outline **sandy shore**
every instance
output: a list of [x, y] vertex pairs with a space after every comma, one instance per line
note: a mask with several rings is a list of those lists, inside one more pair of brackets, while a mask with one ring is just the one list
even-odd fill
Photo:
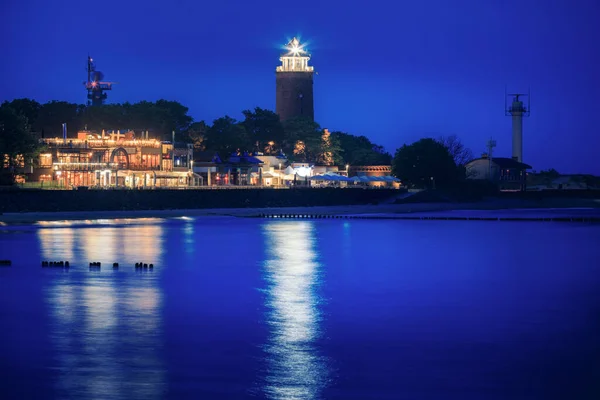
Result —
[[123, 218], [168, 218], [186, 216], [222, 216], [245, 217], [257, 217], [264, 214], [310, 214], [333, 215], [394, 213], [404, 213], [430, 211], [445, 210], [453, 209], [452, 205], [447, 203], [433, 203], [429, 204], [394, 205], [362, 205], [340, 206], [306, 207], [264, 208], [237, 208], [203, 209], [153, 210], [123, 211], [60, 212], [7, 213], [0, 215], [0, 221], [11, 223], [19, 222], [23, 223], [39, 221], [64, 220], [104, 219]]
[[419, 213], [467, 211], [472, 214], [479, 212], [519, 210], [526, 209], [563, 209], [562, 214], [569, 213], [569, 208], [573, 214], [580, 215], [583, 209], [589, 210], [585, 214], [597, 216], [600, 212], [600, 202], [596, 200], [573, 200], [557, 199], [552, 201], [536, 202], [528, 202], [517, 200], [491, 200], [474, 203], [427, 203], [405, 204], [358, 205], [344, 206], [266, 208], [238, 208], [204, 209], [154, 210], [124, 211], [54, 212], [7, 213], [0, 215], [0, 223], [29, 223], [37, 221], [78, 220], [128, 218], [169, 218], [185, 216], [222, 216], [245, 217], [257, 217], [264, 214], [270, 215], [287, 214], [334, 215], [351, 215]]

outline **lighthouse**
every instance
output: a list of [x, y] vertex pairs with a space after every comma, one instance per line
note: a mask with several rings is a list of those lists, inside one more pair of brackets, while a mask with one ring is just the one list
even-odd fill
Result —
[[530, 106], [525, 107], [523, 101], [519, 98], [526, 96], [529, 100], [529, 95], [519, 93], [517, 94], [508, 94], [513, 97], [511, 105], [507, 107], [505, 104], [506, 115], [512, 117], [512, 158], [517, 161], [523, 163], [523, 117], [528, 117], [530, 114]]
[[310, 57], [303, 45], [295, 36], [285, 47], [286, 51], [280, 56], [281, 65], [276, 68], [276, 112], [282, 121], [295, 117], [304, 117], [314, 120], [313, 85], [313, 67], [308, 65]]

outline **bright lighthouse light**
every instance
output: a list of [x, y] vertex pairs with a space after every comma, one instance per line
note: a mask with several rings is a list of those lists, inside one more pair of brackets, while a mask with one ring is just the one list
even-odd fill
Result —
[[293, 38], [287, 47], [289, 54], [293, 56], [297, 56], [304, 52], [303, 47], [297, 38]]
[[292, 41], [292, 53], [293, 51], [294, 55], [298, 55], [299, 51], [300, 53], [299, 43], [297, 39], [295, 37]]

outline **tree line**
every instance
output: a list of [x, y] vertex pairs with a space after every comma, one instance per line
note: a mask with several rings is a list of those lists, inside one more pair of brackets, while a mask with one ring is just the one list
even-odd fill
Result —
[[192, 143], [195, 149], [201, 151], [213, 151], [225, 158], [235, 152], [261, 153], [268, 155], [284, 154], [290, 161], [316, 163], [323, 165], [392, 165], [393, 174], [407, 183], [417, 186], [430, 186], [432, 176], [438, 185], [450, 184], [464, 177], [464, 165], [472, 158], [472, 154], [455, 135], [444, 138], [428, 138], [398, 148], [393, 158], [382, 146], [373, 143], [365, 136], [358, 136], [343, 132], [323, 130], [318, 123], [306, 118], [296, 117], [282, 122], [275, 112], [257, 107], [242, 112], [243, 119], [237, 120], [227, 115], [208, 123], [204, 121], [196, 121], [188, 114], [189, 108], [175, 101], [161, 100], [154, 102], [143, 101], [136, 103], [110, 104], [93, 107], [61, 101], [52, 101], [42, 104], [34, 100], [24, 98], [2, 103], [0, 107], [0, 154], [5, 154], [4, 169], [16, 166], [23, 157], [33, 159], [40, 150], [36, 137], [62, 137], [62, 123], [67, 123], [67, 137], [76, 137], [79, 130], [91, 130], [99, 132], [103, 130], [130, 129], [137, 132], [150, 131], [152, 136], [164, 140], [171, 140], [171, 134], [175, 132], [176, 141]]
[[62, 137], [62, 123], [66, 123], [68, 137], [76, 137], [79, 130], [103, 130], [130, 129], [137, 132], [149, 131], [152, 136], [164, 140], [171, 140], [171, 132], [175, 132], [176, 141], [193, 143], [196, 149], [214, 151], [226, 156], [236, 151], [259, 152], [266, 154], [278, 154], [282, 151], [290, 160], [317, 163], [366, 165], [387, 164], [391, 163], [391, 155], [380, 146], [373, 143], [365, 136], [357, 136], [342, 132], [332, 132], [327, 136], [317, 122], [304, 118], [296, 118], [281, 122], [277, 114], [269, 110], [258, 108], [242, 111], [243, 119], [239, 121], [227, 115], [208, 123], [204, 121], [195, 121], [188, 113], [189, 109], [176, 101], [160, 100], [153, 102], [144, 101], [136, 103], [110, 104], [97, 107], [92, 107], [61, 101], [53, 101], [43, 104], [31, 99], [16, 99], [10, 102], [4, 102], [0, 107], [12, 109], [17, 115], [23, 116], [29, 132], [34, 132], [42, 137]]

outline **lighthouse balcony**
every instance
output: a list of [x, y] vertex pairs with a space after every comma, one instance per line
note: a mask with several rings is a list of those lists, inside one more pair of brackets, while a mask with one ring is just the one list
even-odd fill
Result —
[[276, 68], [276, 72], [314, 72], [314, 66], [310, 66], [300, 67], [301, 66], [291, 67], [277, 66]]

